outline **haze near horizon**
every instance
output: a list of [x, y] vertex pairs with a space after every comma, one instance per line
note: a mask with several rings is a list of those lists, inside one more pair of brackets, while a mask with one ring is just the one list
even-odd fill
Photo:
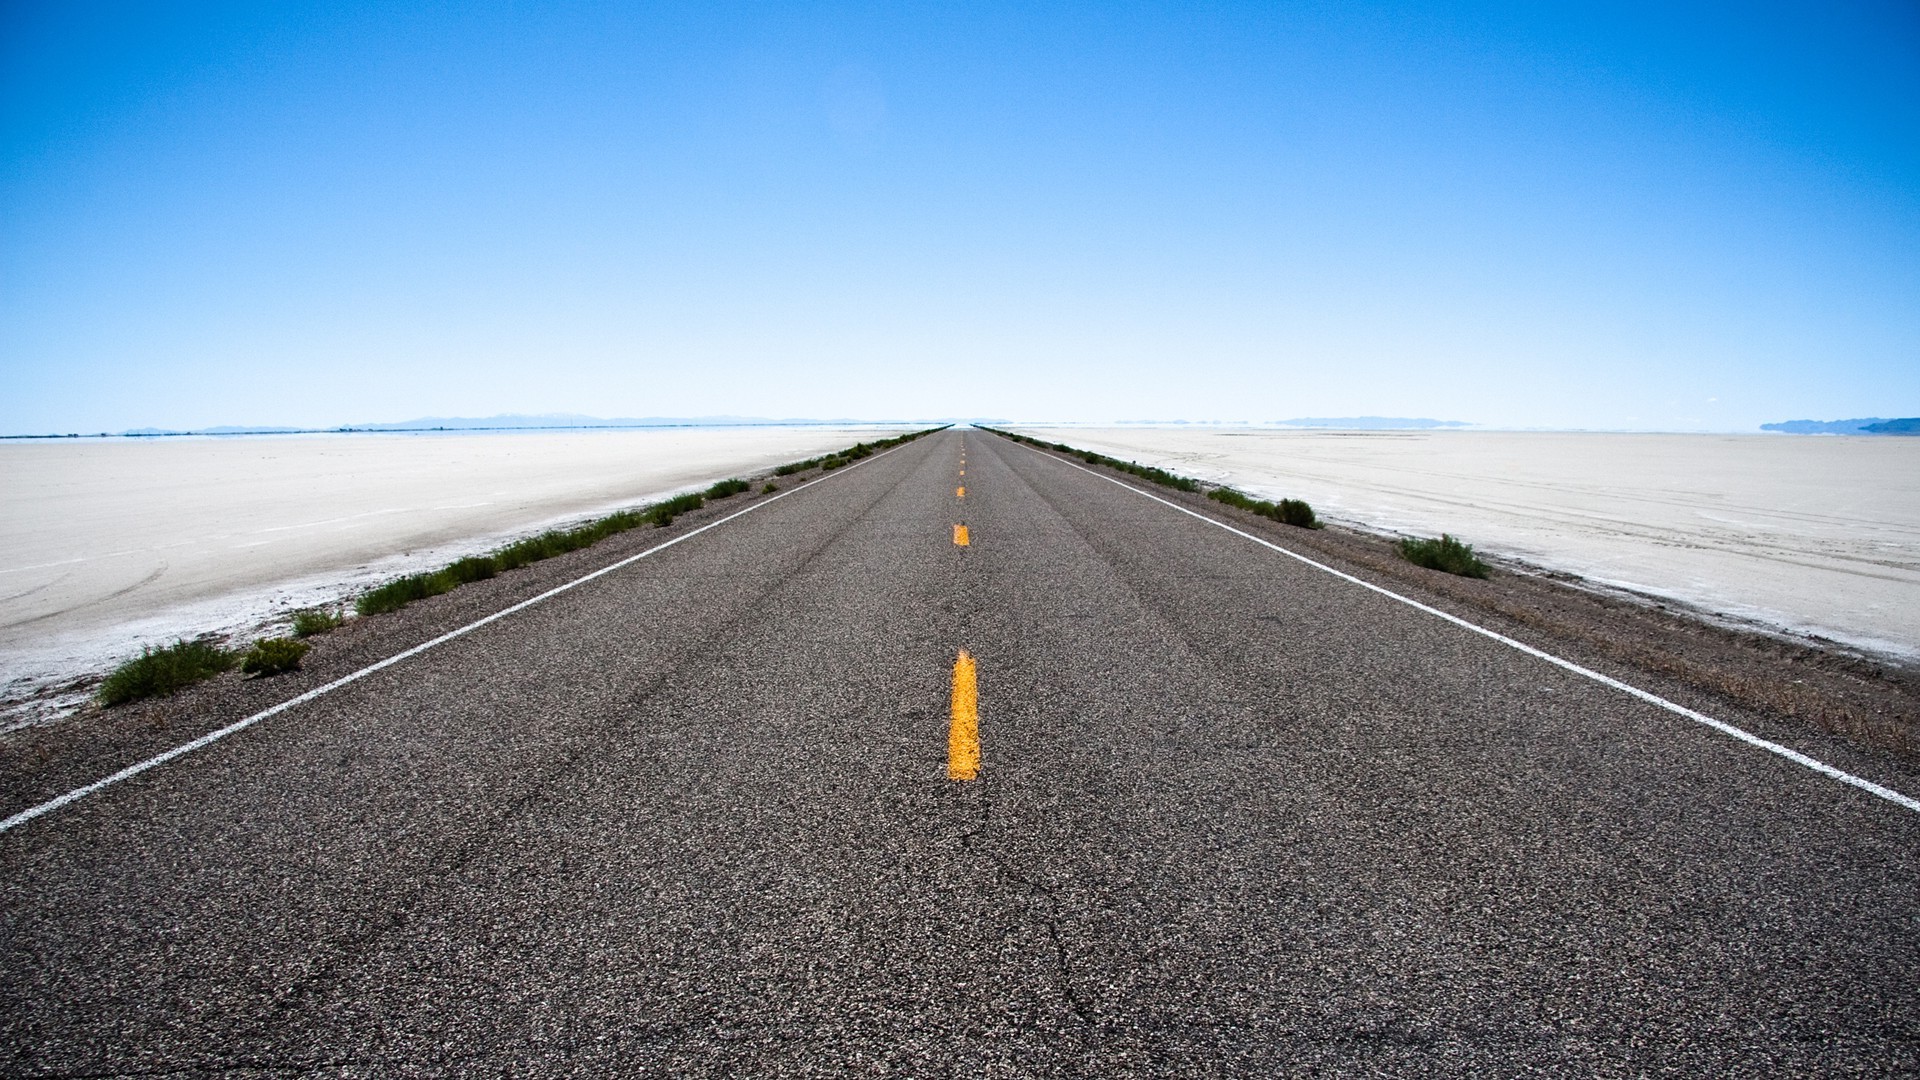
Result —
[[1764, 421], [1920, 414], [1920, 15], [1906, 5], [1616, 7], [1601, 11], [1402, 5], [881, 8], [580, 5], [399, 10], [385, 5], [192, 5], [163, 10], [24, 3], [0, 14], [0, 434], [501, 415], [887, 417], [975, 415], [1070, 421], [1404, 415], [1519, 427], [1753, 430]]

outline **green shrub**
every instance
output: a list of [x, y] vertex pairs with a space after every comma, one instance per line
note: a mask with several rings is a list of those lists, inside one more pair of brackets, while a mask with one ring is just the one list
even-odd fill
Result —
[[311, 608], [297, 611], [293, 614], [292, 627], [294, 634], [299, 637], [308, 637], [336, 628], [343, 622], [342, 617], [338, 610]]
[[503, 572], [589, 546], [609, 536], [635, 528], [654, 520], [650, 508], [638, 510], [624, 510], [567, 530], [551, 530], [516, 542], [496, 551], [490, 558], [496, 572]]
[[231, 669], [237, 661], [235, 655], [205, 640], [188, 641], [182, 640], [162, 649], [143, 649], [140, 656], [123, 664], [107, 676], [97, 692], [100, 702], [109, 706], [149, 697], [172, 694], [178, 690]]
[[762, 494], [772, 494], [779, 490], [776, 484], [768, 481], [762, 488]]
[[356, 602], [356, 611], [362, 616], [382, 614], [399, 610], [412, 602], [451, 591], [460, 583], [444, 571], [409, 575], [386, 583], [360, 596]]
[[457, 584], [465, 584], [494, 577], [498, 571], [495, 559], [491, 556], [473, 556], [463, 558], [447, 566], [442, 572], [448, 576]]
[[714, 483], [705, 493], [706, 498], [715, 500], [727, 498], [733, 495], [750, 490], [750, 485], [746, 481], [738, 479], [728, 479]]
[[704, 505], [705, 499], [700, 493], [690, 493], [666, 500], [651, 507], [646, 518], [656, 526], [663, 527], [667, 526], [680, 514], [699, 509]]
[[1283, 499], [1276, 505], [1275, 519], [1285, 524], [1303, 528], [1319, 528], [1320, 525], [1310, 505], [1304, 501], [1293, 499]]
[[1262, 500], [1257, 500], [1232, 488], [1220, 487], [1208, 492], [1208, 498], [1246, 510], [1285, 524], [1306, 528], [1320, 528], [1311, 506], [1302, 500], [1282, 499], [1278, 504]]
[[1471, 547], [1444, 533], [1439, 539], [1402, 538], [1397, 545], [1400, 554], [1409, 561], [1420, 566], [1462, 576], [1486, 578], [1491, 568], [1476, 556]]
[[240, 666], [244, 673], [260, 675], [272, 675], [298, 669], [302, 658], [310, 648], [309, 643], [289, 638], [271, 638], [256, 642], [246, 654]]
[[1272, 504], [1256, 500], [1230, 487], [1219, 487], [1207, 493], [1210, 499], [1253, 512], [1262, 513], [1262, 507], [1271, 508]]

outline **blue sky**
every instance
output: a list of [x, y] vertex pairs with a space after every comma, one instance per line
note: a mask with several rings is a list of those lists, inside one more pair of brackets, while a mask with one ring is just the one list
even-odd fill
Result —
[[1910, 5], [1120, 5], [105, 5], [7, 4], [0, 21], [0, 432], [91, 431], [236, 423], [314, 424], [501, 413], [1230, 420], [1365, 414], [1432, 416], [1506, 426], [1743, 430], [1776, 418], [1920, 415], [1920, 10]]

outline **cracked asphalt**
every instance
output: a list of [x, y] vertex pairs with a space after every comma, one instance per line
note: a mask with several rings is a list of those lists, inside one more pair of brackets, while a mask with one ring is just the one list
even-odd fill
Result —
[[[976, 430], [926, 438], [0, 836], [0, 1069], [9, 1075], [913, 1075], [1911, 1075], [1920, 1070], [1920, 816], [1285, 558], [1049, 457]], [[978, 659], [981, 774], [971, 783], [946, 779], [949, 678], [961, 648]]]

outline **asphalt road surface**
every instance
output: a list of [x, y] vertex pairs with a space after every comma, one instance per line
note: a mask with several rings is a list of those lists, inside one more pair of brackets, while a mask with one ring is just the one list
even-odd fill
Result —
[[[0, 835], [0, 1069], [10, 1075], [1520, 1075], [1895, 1075], [1920, 1071], [1920, 814], [1251, 543], [1053, 457], [968, 429], [916, 441]], [[956, 659], [975, 661], [978, 778], [948, 779]]]

